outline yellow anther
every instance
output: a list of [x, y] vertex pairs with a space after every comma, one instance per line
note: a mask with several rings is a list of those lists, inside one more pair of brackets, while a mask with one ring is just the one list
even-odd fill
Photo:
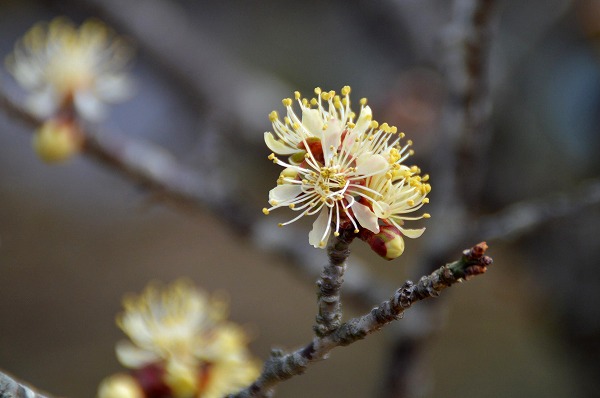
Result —
[[267, 208], [263, 208], [262, 211], [265, 215], [269, 215], [270, 212], [269, 211]]
[[282, 223], [278, 223], [278, 227], [283, 227], [283, 224]]
[[301, 95], [299, 91], [295, 91], [294, 93], [295, 97], [296, 100], [300, 99]]
[[409, 155], [412, 156], [414, 155], [415, 151], [412, 149], [408, 151]]
[[391, 126], [391, 132], [392, 134], [396, 134], [398, 130], [396, 126]]
[[335, 231], [334, 234], [335, 237], [338, 237], [340, 235], [339, 232]]
[[269, 119], [271, 122], [275, 122], [278, 118], [278, 113], [275, 111], [271, 111], [273, 112], [269, 113]]
[[422, 203], [427, 204], [430, 202], [429, 198], [423, 198]]
[[376, 129], [380, 126], [379, 125], [377, 121], [373, 120], [372, 122], [371, 120], [370, 126], [371, 128]]
[[292, 99], [290, 98], [286, 98], [282, 100], [283, 105], [287, 107], [292, 105]]
[[292, 209], [296, 208], [295, 207], [295, 205], [296, 204], [293, 203], [289, 204], [289, 208]]
[[329, 92], [322, 92], [321, 94], [321, 98], [326, 101], [328, 101], [331, 97], [331, 96]]
[[350, 112], [348, 115], [349, 119], [354, 119], [356, 116], [357, 115], [353, 112]]
[[349, 86], [344, 86], [341, 90], [341, 94], [345, 96], [349, 94], [350, 94], [351, 90], [351, 87]]
[[356, 127], [355, 123], [351, 122], [348, 122], [347, 124], [348, 128], [352, 129]]
[[312, 98], [310, 101], [310, 104], [314, 106], [315, 106], [319, 103], [318, 102], [316, 98]]
[[432, 216], [428, 213], [424, 213], [423, 216], [423, 218], [429, 218]]
[[268, 202], [273, 206], [277, 206], [279, 204], [278, 201], [277, 201], [273, 199]]
[[314, 92], [316, 95], [320, 95], [321, 93], [321, 89], [320, 87], [316, 87], [314, 90]]
[[347, 97], [343, 97], [345, 98], [342, 98], [342, 104], [345, 106], [347, 106], [349, 102]]
[[359, 233], [359, 229], [355, 229], [354, 232], [355, 233]]
[[291, 121], [289, 117], [287, 116], [285, 116], [284, 119], [284, 123], [287, 125], [291, 125]]
[[276, 159], [275, 154], [273, 153], [271, 153], [268, 157], [269, 160], [273, 160]]
[[414, 206], [415, 204], [414, 200], [408, 200], [407, 203], [409, 206]]
[[380, 125], [380, 129], [384, 131], [385, 132], [389, 132], [389, 127], [388, 123], [385, 122]]
[[304, 156], [305, 160], [306, 159], [310, 158], [310, 156], [307, 152]]
[[364, 106], [367, 104], [367, 98], [362, 98], [360, 99], [360, 103], [363, 107]]
[[405, 137], [405, 133], [403, 132], [401, 132], [399, 136], [401, 137], [399, 138], [404, 138]]
[[413, 145], [413, 141], [412, 140], [408, 140], [407, 143], [408, 146], [412, 146]]
[[308, 107], [309, 107], [309, 104], [307, 99], [305, 98], [303, 98], [302, 101], [303, 106]]
[[429, 178], [430, 178], [428, 174], [424, 174], [426, 175], [422, 176], [422, 180], [421, 181], [425, 182], [429, 180]]
[[295, 122], [292, 126], [294, 130], [296, 130], [300, 129], [300, 127], [299, 123]]

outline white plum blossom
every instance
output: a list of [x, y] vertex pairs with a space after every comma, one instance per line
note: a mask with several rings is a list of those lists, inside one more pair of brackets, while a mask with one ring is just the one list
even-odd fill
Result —
[[84, 118], [93, 121], [101, 119], [105, 112], [105, 103], [119, 102], [131, 95], [131, 83], [125, 70], [131, 59], [131, 50], [102, 23], [95, 20], [88, 20], [78, 28], [65, 18], [57, 18], [48, 23], [39, 23], [33, 26], [16, 45], [14, 51], [7, 59], [7, 67], [19, 84], [29, 92], [26, 105], [30, 111], [43, 118], [50, 117], [67, 104], [72, 104], [77, 113]]
[[[407, 185], [396, 177], [403, 168], [402, 162], [413, 152], [408, 149], [410, 142], [402, 147], [399, 142], [404, 135], [385, 123], [380, 125], [372, 119], [372, 112], [365, 99], [360, 100], [361, 108], [357, 119], [350, 107], [350, 87], [345, 86], [337, 96], [334, 91], [325, 92], [315, 88], [316, 97], [311, 100], [302, 99], [299, 92], [294, 93], [301, 110], [301, 117], [297, 116], [292, 107], [292, 98], [282, 100], [287, 112], [282, 122], [275, 110], [269, 115], [274, 131], [265, 133], [265, 143], [273, 152], [268, 158], [284, 168], [278, 180], [278, 185], [269, 192], [269, 202], [272, 207], [262, 209], [265, 214], [269, 214], [271, 210], [285, 206], [300, 213], [295, 217], [279, 226], [287, 225], [305, 216], [318, 215], [309, 234], [309, 241], [314, 247], [323, 248], [332, 232], [338, 237], [342, 229], [353, 229], [356, 234], [363, 228], [375, 234], [379, 232], [381, 223], [401, 224], [406, 207], [395, 202], [411, 195], [393, 191]], [[288, 161], [281, 160], [275, 154], [288, 156]]]

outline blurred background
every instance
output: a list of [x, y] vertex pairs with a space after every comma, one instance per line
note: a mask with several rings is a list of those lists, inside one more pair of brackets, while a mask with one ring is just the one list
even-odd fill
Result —
[[[424, 328], [413, 397], [592, 397], [600, 386], [600, 275], [596, 268], [600, 254], [600, 208], [597, 196], [586, 198], [600, 171], [600, 2], [593, 0], [497, 0], [491, 9], [488, 95], [493, 106], [485, 132], [490, 139], [479, 154], [485, 167], [470, 171], [483, 175], [476, 194], [444, 209], [443, 188], [436, 192], [436, 148], [447, 132], [444, 115], [451, 89], [443, 72], [452, 35], [453, 2], [444, 0], [320, 1], [265, 0], [181, 1], [64, 0], [60, 1], [0, 0], [0, 58], [10, 54], [16, 41], [35, 23], [63, 15], [79, 23], [92, 16], [103, 20], [137, 48], [132, 70], [137, 93], [129, 101], [112, 107], [103, 129], [161, 146], [201, 175], [213, 177], [213, 189], [236, 192], [236, 200], [259, 215], [279, 172], [268, 159], [262, 133], [271, 129], [267, 115], [296, 89], [309, 96], [315, 86], [337, 90], [349, 83], [353, 100], [368, 97], [376, 119], [396, 125], [414, 141], [415, 163], [432, 176], [432, 218], [422, 224], [429, 229], [420, 240], [407, 242], [406, 254], [391, 263], [378, 259], [361, 241], [353, 244], [354, 256], [393, 288], [427, 273], [479, 241], [488, 240], [495, 263], [486, 275], [448, 290], [436, 301], [436, 333]], [[273, 346], [292, 350], [310, 341], [316, 312], [314, 280], [290, 271], [285, 259], [260, 245], [261, 235], [244, 233], [223, 220], [232, 216], [165, 203], [159, 195], [82, 155], [59, 167], [43, 164], [31, 149], [31, 130], [0, 110], [0, 368], [58, 396], [93, 397], [100, 379], [121, 369], [114, 355], [114, 344], [124, 337], [113, 322], [125, 293], [140, 291], [152, 279], [167, 282], [186, 275], [207, 291], [226, 290], [231, 299], [231, 319], [247, 326], [255, 336], [251, 350], [264, 361]], [[330, 358], [278, 387], [278, 397], [385, 397], [392, 351], [403, 331], [392, 327], [353, 345], [335, 350]], [[477, 219], [521, 202], [561, 204], [565, 217], [555, 217], [552, 205], [531, 228], [473, 237]], [[431, 254], [428, 238], [458, 233], [452, 252]], [[4, 69], [0, 74], [3, 89], [19, 100], [25, 94]], [[364, 307], [345, 304], [345, 318], [363, 313]], [[420, 325], [415, 307], [399, 323]], [[309, 251], [307, 222], [297, 245]], [[468, 186], [471, 179], [468, 168], [456, 186]], [[279, 222], [290, 216], [284, 210], [270, 217]], [[468, 215], [452, 226], [454, 210]], [[525, 211], [516, 218], [524, 222], [531, 215]], [[433, 264], [415, 265], [440, 255]], [[381, 291], [382, 301], [392, 293]]]

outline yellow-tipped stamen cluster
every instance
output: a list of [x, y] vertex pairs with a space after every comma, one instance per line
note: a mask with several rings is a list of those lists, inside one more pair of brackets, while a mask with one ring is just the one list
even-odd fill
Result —
[[[407, 168], [403, 163], [412, 153], [411, 142], [401, 145], [400, 140], [405, 137], [396, 127], [373, 120], [371, 110], [365, 98], [360, 100], [360, 111], [358, 116], [350, 109], [350, 86], [344, 86], [339, 96], [333, 91], [323, 91], [319, 88], [315, 89], [316, 97], [308, 99], [295, 92], [294, 97], [301, 110], [300, 117], [293, 111], [291, 97], [281, 101], [286, 108], [286, 115], [282, 122], [275, 110], [269, 115], [274, 131], [265, 133], [265, 142], [272, 151], [268, 159], [285, 168], [277, 180], [277, 186], [269, 193], [269, 208], [264, 208], [262, 213], [267, 214], [275, 208], [286, 206], [299, 213], [296, 217], [279, 225], [287, 225], [305, 216], [319, 214], [308, 239], [316, 247], [323, 247], [331, 231], [337, 236], [342, 228], [352, 227], [358, 233], [361, 227], [377, 233], [381, 222], [399, 226], [407, 218], [402, 215], [410, 209], [417, 210], [424, 203], [430, 187], [420, 175], [420, 171]], [[378, 216], [385, 210], [393, 209], [389, 219]], [[276, 154], [289, 156], [288, 161], [281, 160]], [[396, 202], [401, 197], [404, 207], [400, 208]]]
[[8, 69], [19, 83], [30, 92], [27, 104], [31, 111], [42, 117], [50, 117], [66, 106], [73, 106], [80, 116], [93, 120], [102, 117], [104, 103], [120, 101], [130, 94], [131, 85], [124, 71], [131, 58], [131, 51], [112, 31], [99, 21], [93, 20], [86, 21], [78, 28], [64, 18], [57, 18], [47, 24], [40, 23], [31, 28], [15, 46], [15, 50], [6, 60]]

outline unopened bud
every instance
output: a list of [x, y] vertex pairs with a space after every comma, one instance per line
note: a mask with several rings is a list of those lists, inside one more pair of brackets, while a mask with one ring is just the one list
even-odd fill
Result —
[[33, 147], [35, 151], [42, 160], [49, 163], [55, 163], [67, 160], [80, 151], [82, 140], [81, 134], [76, 126], [71, 121], [52, 120], [48, 120], [36, 131], [33, 137]]
[[380, 226], [380, 232], [378, 233], [368, 234], [368, 236], [364, 236], [364, 240], [368, 243], [372, 250], [376, 252], [379, 255], [387, 260], [392, 260], [400, 256], [403, 252], [405, 247], [401, 232], [396, 227], [389, 225]]
[[165, 384], [172, 390], [174, 397], [193, 397], [197, 395], [199, 377], [198, 376], [197, 371], [194, 367], [175, 361], [171, 361], [166, 365]]
[[126, 374], [116, 374], [103, 380], [99, 387], [98, 394], [98, 398], [143, 398], [145, 395], [135, 378]]

